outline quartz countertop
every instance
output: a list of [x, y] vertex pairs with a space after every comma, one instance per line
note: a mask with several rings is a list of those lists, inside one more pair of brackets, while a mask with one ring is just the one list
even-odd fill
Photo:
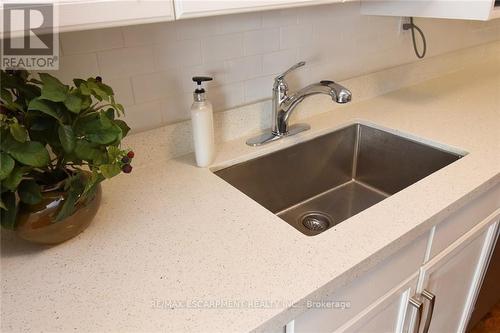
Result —
[[[244, 138], [220, 144], [215, 169], [273, 151], [356, 122], [362, 122], [395, 131], [432, 144], [468, 153], [465, 157], [317, 236], [307, 237], [213, 174], [211, 170], [195, 167], [192, 154], [169, 160], [136, 167], [131, 175], [122, 175], [104, 183], [102, 204], [93, 222], [86, 231], [75, 238], [57, 246], [43, 247], [22, 242], [3, 230], [1, 247], [2, 311], [1, 328], [2, 332], [31, 330], [44, 331], [100, 331], [240, 332], [273, 328], [295, 317], [301, 310], [290, 306], [312, 294], [343, 285], [411, 242], [428, 230], [442, 218], [500, 182], [500, 65], [496, 62], [455, 73], [366, 101], [340, 107], [307, 119], [311, 130], [259, 148], [247, 147]], [[279, 306], [262, 306], [271, 301]], [[128, 143], [133, 147], [133, 137]]]

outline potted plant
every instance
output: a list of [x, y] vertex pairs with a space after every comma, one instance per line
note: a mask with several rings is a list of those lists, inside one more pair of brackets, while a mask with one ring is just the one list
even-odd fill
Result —
[[56, 77], [40, 72], [38, 80], [26, 71], [1, 71], [0, 138], [0, 172], [1, 190], [0, 213], [2, 227], [16, 231], [17, 235], [30, 241], [48, 244], [60, 243], [75, 236], [86, 228], [96, 213], [99, 206], [101, 192], [100, 183], [121, 173], [129, 173], [132, 169], [130, 162], [134, 156], [132, 151], [120, 149], [120, 143], [130, 129], [124, 121], [117, 119], [124, 111], [123, 106], [115, 101], [113, 90], [98, 77], [86, 79], [74, 79], [71, 86], [61, 83]]

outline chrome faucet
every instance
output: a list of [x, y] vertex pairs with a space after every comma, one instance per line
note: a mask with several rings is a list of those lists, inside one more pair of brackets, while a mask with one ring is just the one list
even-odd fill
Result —
[[271, 129], [259, 136], [249, 139], [246, 143], [251, 146], [257, 146], [274, 141], [283, 137], [293, 135], [301, 132], [310, 129], [310, 126], [306, 124], [297, 124], [289, 126], [288, 121], [293, 111], [298, 104], [308, 96], [316, 94], [326, 94], [331, 96], [332, 100], [338, 103], [347, 103], [351, 101], [352, 95], [350, 91], [344, 87], [332, 81], [325, 80], [306, 86], [290, 96], [288, 94], [288, 86], [285, 80], [286, 75], [298, 68], [304, 66], [306, 62], [302, 61], [292, 66], [286, 71], [275, 78], [273, 86], [272, 111], [272, 125]]

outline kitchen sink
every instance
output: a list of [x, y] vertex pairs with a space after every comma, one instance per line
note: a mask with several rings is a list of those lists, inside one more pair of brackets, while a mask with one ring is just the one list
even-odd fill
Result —
[[457, 153], [448, 151], [362, 124], [354, 124], [333, 132], [239, 164], [215, 171], [217, 175], [306, 235], [314, 236], [379, 202], [464, 156]]

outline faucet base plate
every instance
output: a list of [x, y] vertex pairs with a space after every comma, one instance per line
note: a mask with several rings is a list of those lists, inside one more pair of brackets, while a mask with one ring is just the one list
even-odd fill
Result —
[[310, 125], [303, 123], [298, 124], [290, 125], [288, 133], [284, 135], [278, 135], [274, 134], [271, 130], [267, 130], [263, 133], [255, 137], [250, 138], [246, 141], [247, 145], [252, 146], [259, 146], [275, 141], [284, 137], [291, 136], [310, 129]]

